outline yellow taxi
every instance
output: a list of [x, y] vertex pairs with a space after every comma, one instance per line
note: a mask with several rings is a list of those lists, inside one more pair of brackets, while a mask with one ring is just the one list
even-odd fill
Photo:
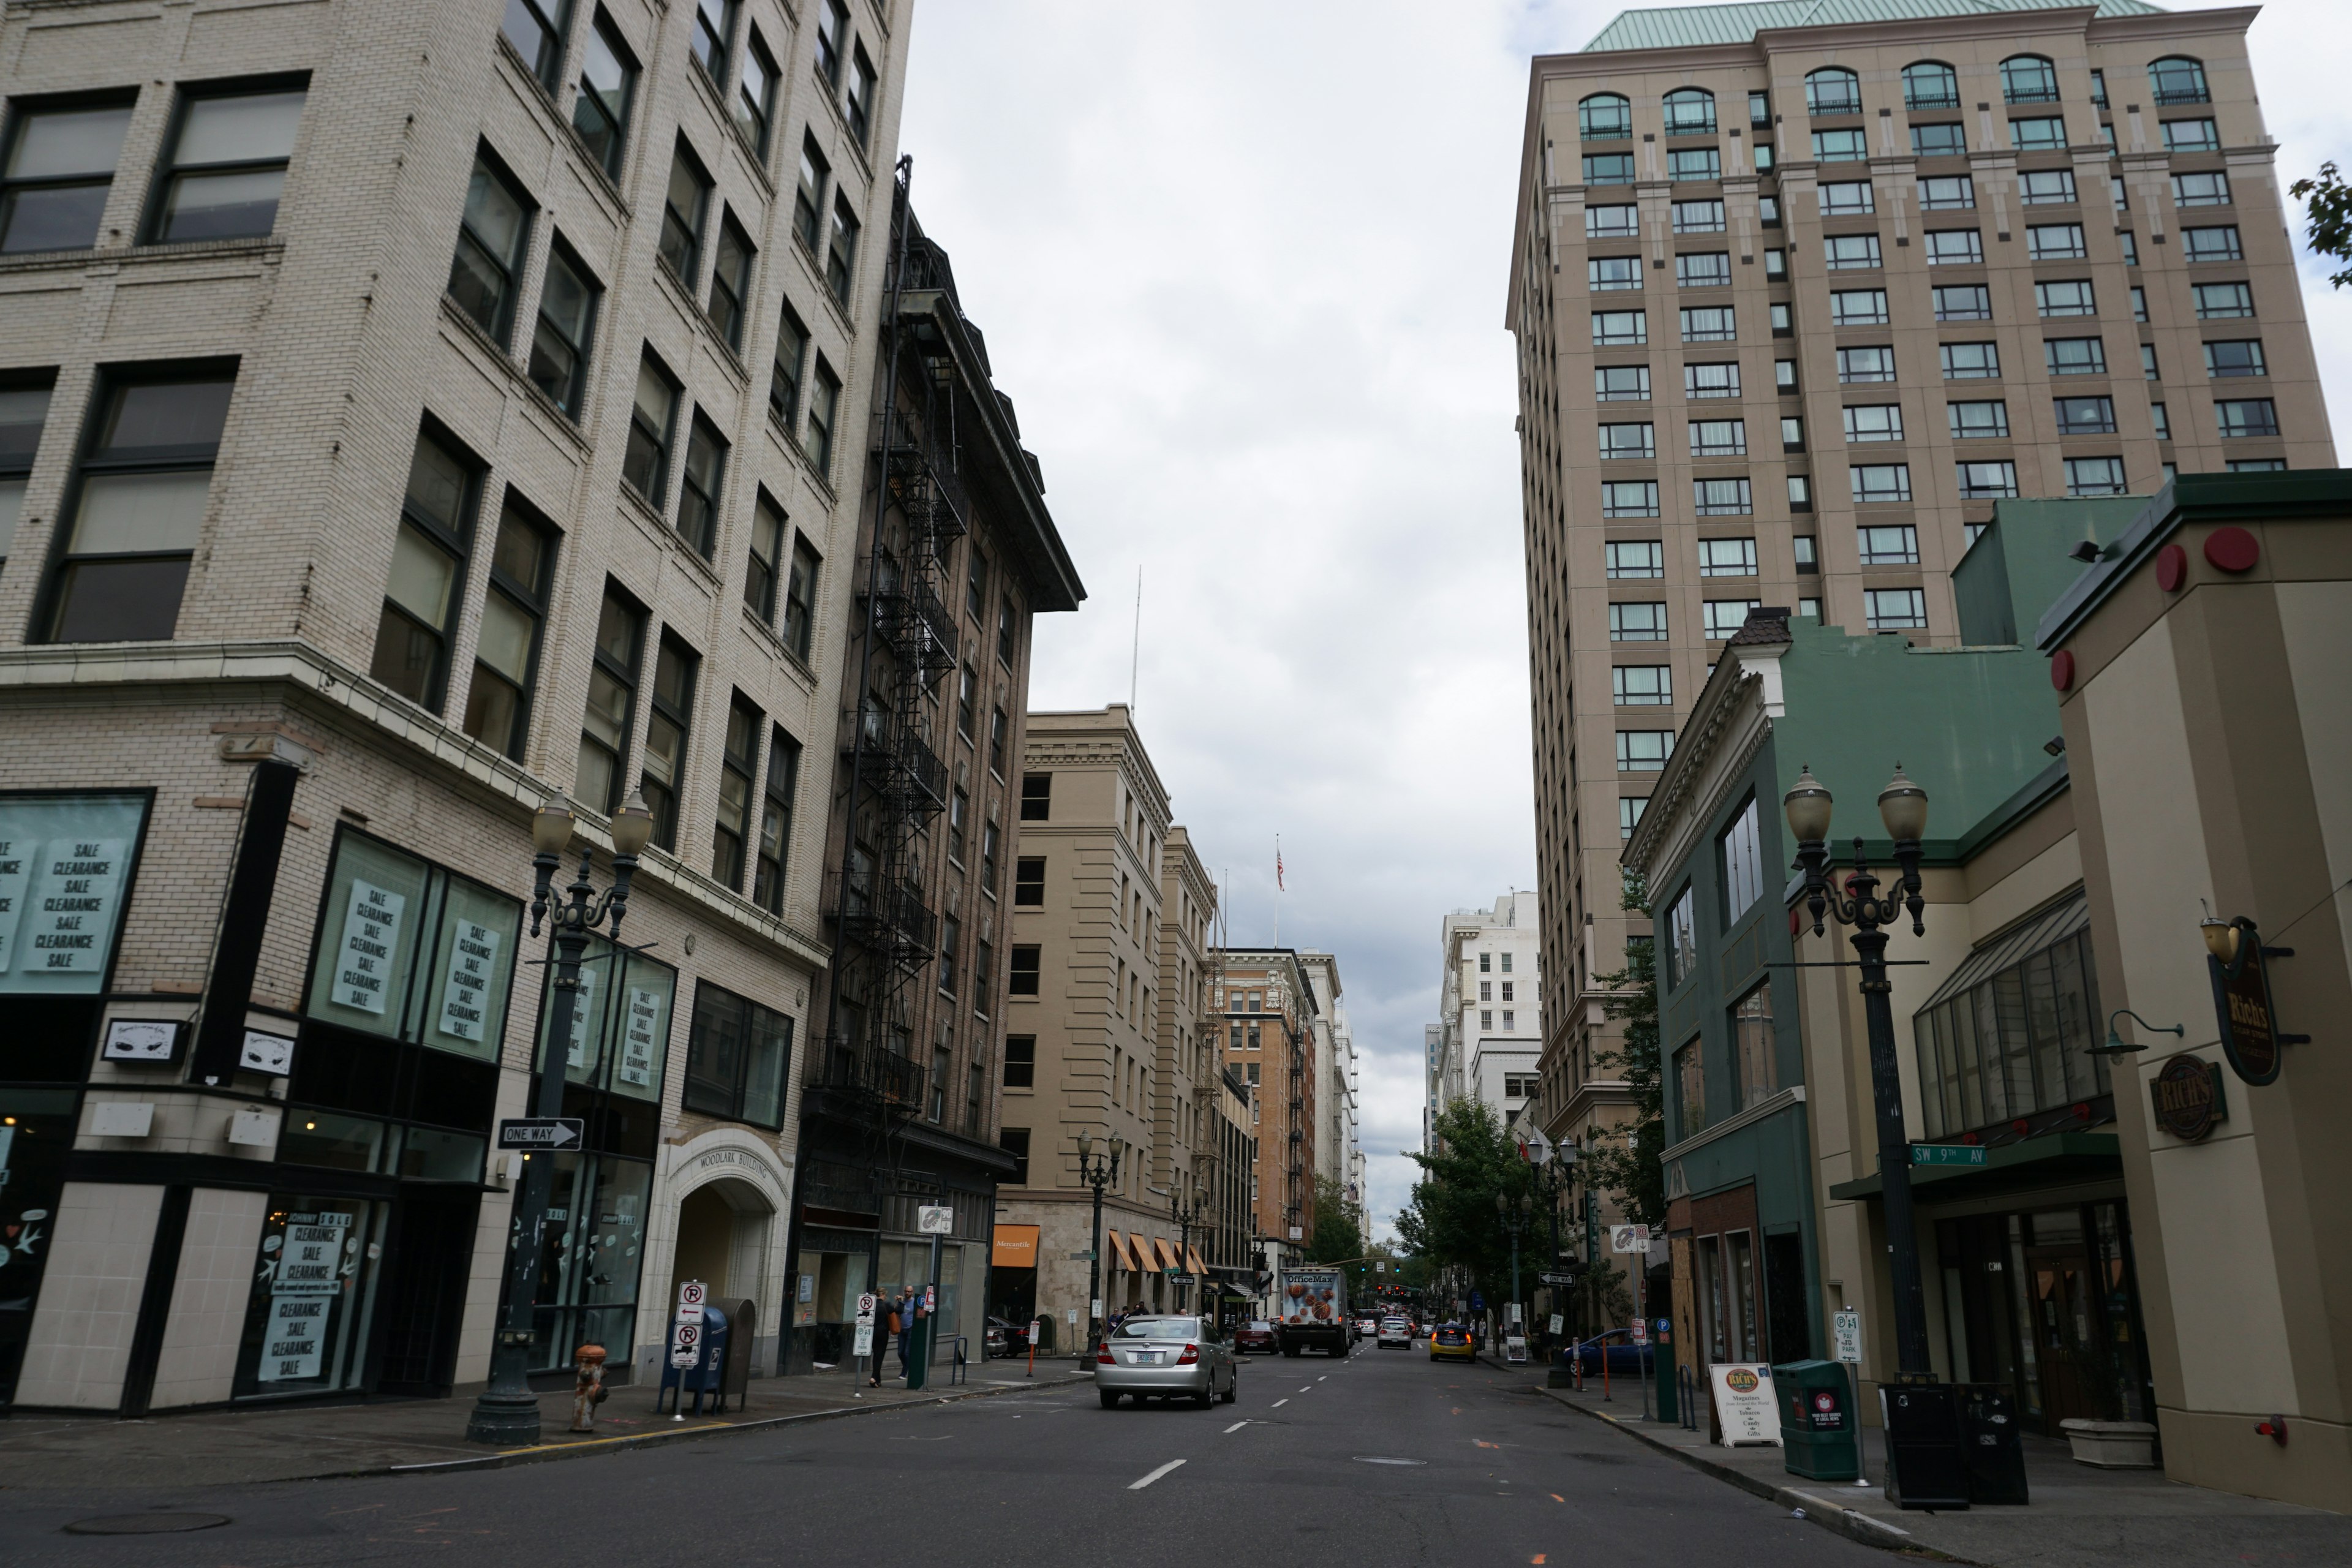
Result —
[[1432, 1331], [1429, 1342], [1430, 1357], [1433, 1361], [1443, 1359], [1455, 1359], [1466, 1362], [1475, 1360], [1475, 1344], [1470, 1331], [1457, 1323], [1444, 1323]]

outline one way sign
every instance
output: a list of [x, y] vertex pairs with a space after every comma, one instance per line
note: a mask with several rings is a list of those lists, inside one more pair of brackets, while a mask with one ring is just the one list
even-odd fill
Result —
[[563, 1151], [581, 1147], [583, 1136], [583, 1121], [574, 1117], [500, 1121], [499, 1127], [498, 1147], [503, 1151]]

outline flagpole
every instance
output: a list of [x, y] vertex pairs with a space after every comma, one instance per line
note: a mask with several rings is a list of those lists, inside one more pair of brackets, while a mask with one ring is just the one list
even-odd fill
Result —
[[1277, 862], [1277, 897], [1275, 904], [1274, 929], [1274, 946], [1279, 948], [1279, 917], [1283, 880], [1278, 833], [1276, 838]]

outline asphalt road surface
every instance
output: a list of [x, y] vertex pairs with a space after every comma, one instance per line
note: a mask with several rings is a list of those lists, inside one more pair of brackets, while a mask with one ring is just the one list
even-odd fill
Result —
[[[1243, 1363], [1237, 1405], [1102, 1408], [1087, 1384], [497, 1471], [73, 1497], [0, 1491], [0, 1559], [17, 1568], [268, 1568], [317, 1563], [701, 1567], [705, 1564], [872, 1563], [876, 1568], [1116, 1563], [1120, 1568], [1304, 1563], [1375, 1568], [1497, 1564], [1885, 1564], [1886, 1557], [1696, 1472], [1532, 1391], [1533, 1375], [1365, 1347], [1348, 1359], [1252, 1357]], [[90, 1516], [158, 1511], [224, 1514], [230, 1522], [190, 1532], [129, 1535], [69, 1534], [62, 1527]]]

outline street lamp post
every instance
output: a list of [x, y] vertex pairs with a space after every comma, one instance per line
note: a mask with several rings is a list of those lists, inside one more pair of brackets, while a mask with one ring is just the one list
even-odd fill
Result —
[[1183, 1282], [1191, 1278], [1189, 1271], [1189, 1230], [1191, 1225], [1204, 1218], [1210, 1213], [1206, 1186], [1196, 1180], [1189, 1203], [1174, 1187], [1170, 1190], [1170, 1209], [1171, 1216], [1180, 1226], [1179, 1276], [1180, 1309], [1183, 1304], [1181, 1296], [1185, 1287]]
[[[583, 963], [591, 936], [601, 924], [616, 942], [637, 858], [650, 838], [652, 816], [640, 793], [634, 792], [611, 822], [613, 887], [598, 898], [590, 880], [593, 855], [583, 847], [576, 877], [560, 898], [551, 884], [576, 823], [568, 801], [559, 793], [533, 816], [535, 886], [530, 932], [535, 938], [551, 919], [555, 951], [546, 1050], [534, 1111], [541, 1118], [560, 1117], [562, 1110], [568, 1053]], [[510, 1226], [506, 1313], [495, 1342], [489, 1380], [468, 1416], [467, 1439], [509, 1446], [534, 1444], [541, 1434], [537, 1396], [528, 1384], [530, 1352], [535, 1342], [535, 1289], [541, 1258], [541, 1242], [552, 1181], [552, 1158], [527, 1159]]]
[[1099, 1336], [1100, 1263], [1103, 1194], [1106, 1186], [1118, 1180], [1119, 1148], [1114, 1141], [1103, 1156], [1092, 1155], [1094, 1138], [1090, 1130], [1081, 1130], [1077, 1135], [1080, 1182], [1092, 1189], [1092, 1213], [1089, 1255], [1088, 1334], [1078, 1352], [1081, 1362], [1091, 1352]]
[[[1504, 1193], [1497, 1191], [1496, 1197], [1496, 1207], [1510, 1237], [1511, 1248], [1511, 1302], [1513, 1312], [1519, 1310], [1521, 1301], [1519, 1259], [1519, 1240], [1532, 1213], [1532, 1199], [1525, 1193], [1520, 1194], [1515, 1205]], [[1507, 1341], [1509, 1321], [1507, 1315], [1504, 1335]]]
[[1877, 801], [1899, 870], [1885, 896], [1864, 860], [1863, 839], [1855, 838], [1853, 869], [1835, 885], [1826, 842], [1833, 806], [1830, 793], [1806, 766], [1783, 800], [1815, 935], [1824, 932], [1824, 915], [1852, 928], [1865, 1007], [1885, 1221], [1892, 1282], [1898, 1373], [1906, 1411], [1916, 1410], [1918, 1420], [1901, 1423], [1918, 1435], [1909, 1442], [1890, 1419], [1888, 1491], [1909, 1506], [1953, 1506], [1947, 1495], [1957, 1489], [1958, 1507], [1967, 1504], [1953, 1390], [1937, 1382], [1930, 1359], [1910, 1175], [1910, 1146], [1904, 1119], [1888, 978], [1886, 929], [1907, 911], [1916, 934], [1925, 934], [1919, 868], [1928, 797], [1898, 765]]

